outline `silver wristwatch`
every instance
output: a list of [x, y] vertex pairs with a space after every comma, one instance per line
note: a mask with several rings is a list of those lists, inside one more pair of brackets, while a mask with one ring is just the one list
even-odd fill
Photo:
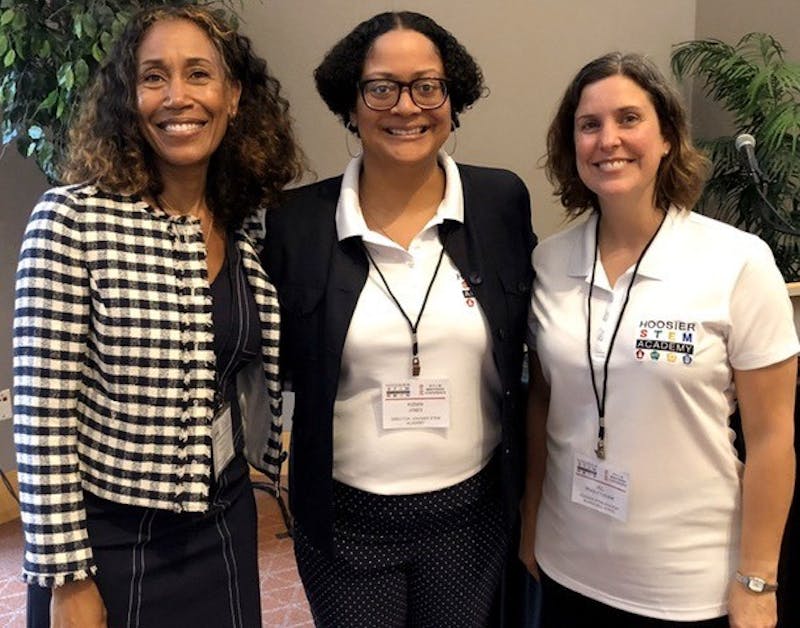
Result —
[[777, 591], [778, 587], [778, 583], [769, 583], [762, 578], [755, 576], [743, 575], [737, 571], [735, 575], [737, 581], [750, 591], [759, 594]]

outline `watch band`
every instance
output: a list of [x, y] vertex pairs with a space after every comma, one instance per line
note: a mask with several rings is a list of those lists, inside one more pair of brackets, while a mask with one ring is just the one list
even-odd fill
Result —
[[775, 592], [778, 588], [778, 582], [770, 583], [758, 576], [744, 575], [737, 571], [735, 575], [736, 580], [745, 587], [748, 591], [759, 594]]

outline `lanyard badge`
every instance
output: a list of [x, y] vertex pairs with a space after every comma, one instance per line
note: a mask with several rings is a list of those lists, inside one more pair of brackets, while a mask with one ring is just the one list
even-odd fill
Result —
[[605, 425], [605, 409], [608, 385], [608, 368], [615, 341], [620, 328], [623, 315], [628, 304], [633, 286], [640, 266], [644, 257], [660, 230], [666, 217], [665, 212], [658, 227], [643, 249], [634, 267], [630, 283], [627, 288], [624, 300], [612, 334], [603, 364], [602, 396], [598, 389], [591, 354], [592, 297], [599, 255], [599, 231], [602, 214], [598, 215], [595, 232], [594, 262], [592, 270], [587, 301], [587, 318], [586, 347], [588, 364], [598, 415], [598, 433], [595, 453], [598, 459], [602, 460], [606, 458], [605, 439], [606, 434]]
[[408, 324], [411, 335], [411, 379], [382, 384], [382, 425], [384, 429], [415, 429], [448, 428], [450, 424], [449, 396], [450, 398], [449, 381], [445, 379], [423, 379], [419, 377], [421, 372], [418, 337], [418, 329], [423, 313], [443, 259], [445, 250], [443, 246], [415, 322], [413, 323], [392, 291], [385, 277], [367, 248], [364, 247], [368, 258], [380, 277], [389, 295]]

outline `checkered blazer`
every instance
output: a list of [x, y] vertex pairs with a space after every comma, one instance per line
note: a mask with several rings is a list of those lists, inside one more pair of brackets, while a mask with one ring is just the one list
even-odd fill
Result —
[[[82, 489], [114, 502], [178, 512], [203, 512], [208, 508], [212, 466], [210, 433], [216, 378], [210, 289], [207, 280], [205, 245], [197, 218], [171, 216], [135, 197], [105, 194], [90, 184], [50, 189], [34, 208], [23, 239], [17, 273], [14, 327], [14, 427], [25, 543], [23, 578], [47, 587], [86, 577], [95, 571], [87, 535]], [[272, 414], [267, 466], [269, 474], [279, 474], [281, 397], [278, 376], [279, 311], [274, 289], [260, 264], [254, 243], [263, 241], [262, 212], [235, 233], [244, 269], [258, 306], [262, 329], [263, 358]]]

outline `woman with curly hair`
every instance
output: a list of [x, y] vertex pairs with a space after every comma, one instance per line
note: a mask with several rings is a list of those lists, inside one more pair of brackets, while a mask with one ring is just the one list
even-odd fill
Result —
[[[52, 589], [52, 626], [200, 626], [256, 628], [261, 625], [255, 506], [245, 457], [275, 476], [280, 464], [280, 393], [277, 358], [279, 310], [274, 290], [258, 259], [264, 207], [275, 204], [283, 187], [304, 170], [280, 86], [252, 50], [250, 41], [229, 26], [223, 13], [189, 6], [148, 9], [135, 15], [115, 45], [85, 97], [70, 134], [71, 147], [62, 174], [67, 185], [46, 191], [34, 210], [23, 240], [17, 276], [14, 333], [14, 416], [25, 544], [24, 577], [30, 585], [29, 626], [49, 626], [46, 590]], [[262, 442], [243, 442], [245, 426], [270, 435]]]
[[[777, 559], [792, 492], [794, 465], [792, 427], [798, 342], [785, 286], [767, 245], [754, 236], [691, 211], [701, 193], [708, 161], [691, 143], [686, 114], [679, 97], [653, 63], [639, 54], [609, 53], [584, 65], [569, 85], [549, 130], [546, 168], [569, 217], [589, 213], [588, 219], [545, 240], [536, 250], [530, 338], [529, 451], [520, 557], [542, 584], [541, 618], [543, 627], [775, 626]], [[747, 453], [744, 466], [737, 453], [729, 418], [738, 403]]]
[[457, 164], [441, 149], [464, 110], [484, 93], [483, 77], [474, 59], [451, 34], [423, 14], [403, 12], [379, 14], [358, 25], [329, 51], [315, 73], [319, 94], [364, 148], [340, 176], [292, 192], [287, 202], [267, 215], [266, 266], [278, 290], [283, 312], [281, 363], [295, 391], [290, 480], [298, 566], [317, 626], [473, 626], [498, 625], [489, 613], [500, 584], [520, 493], [524, 446], [522, 404], [518, 397], [533, 245], [528, 192], [518, 176], [506, 171]]

